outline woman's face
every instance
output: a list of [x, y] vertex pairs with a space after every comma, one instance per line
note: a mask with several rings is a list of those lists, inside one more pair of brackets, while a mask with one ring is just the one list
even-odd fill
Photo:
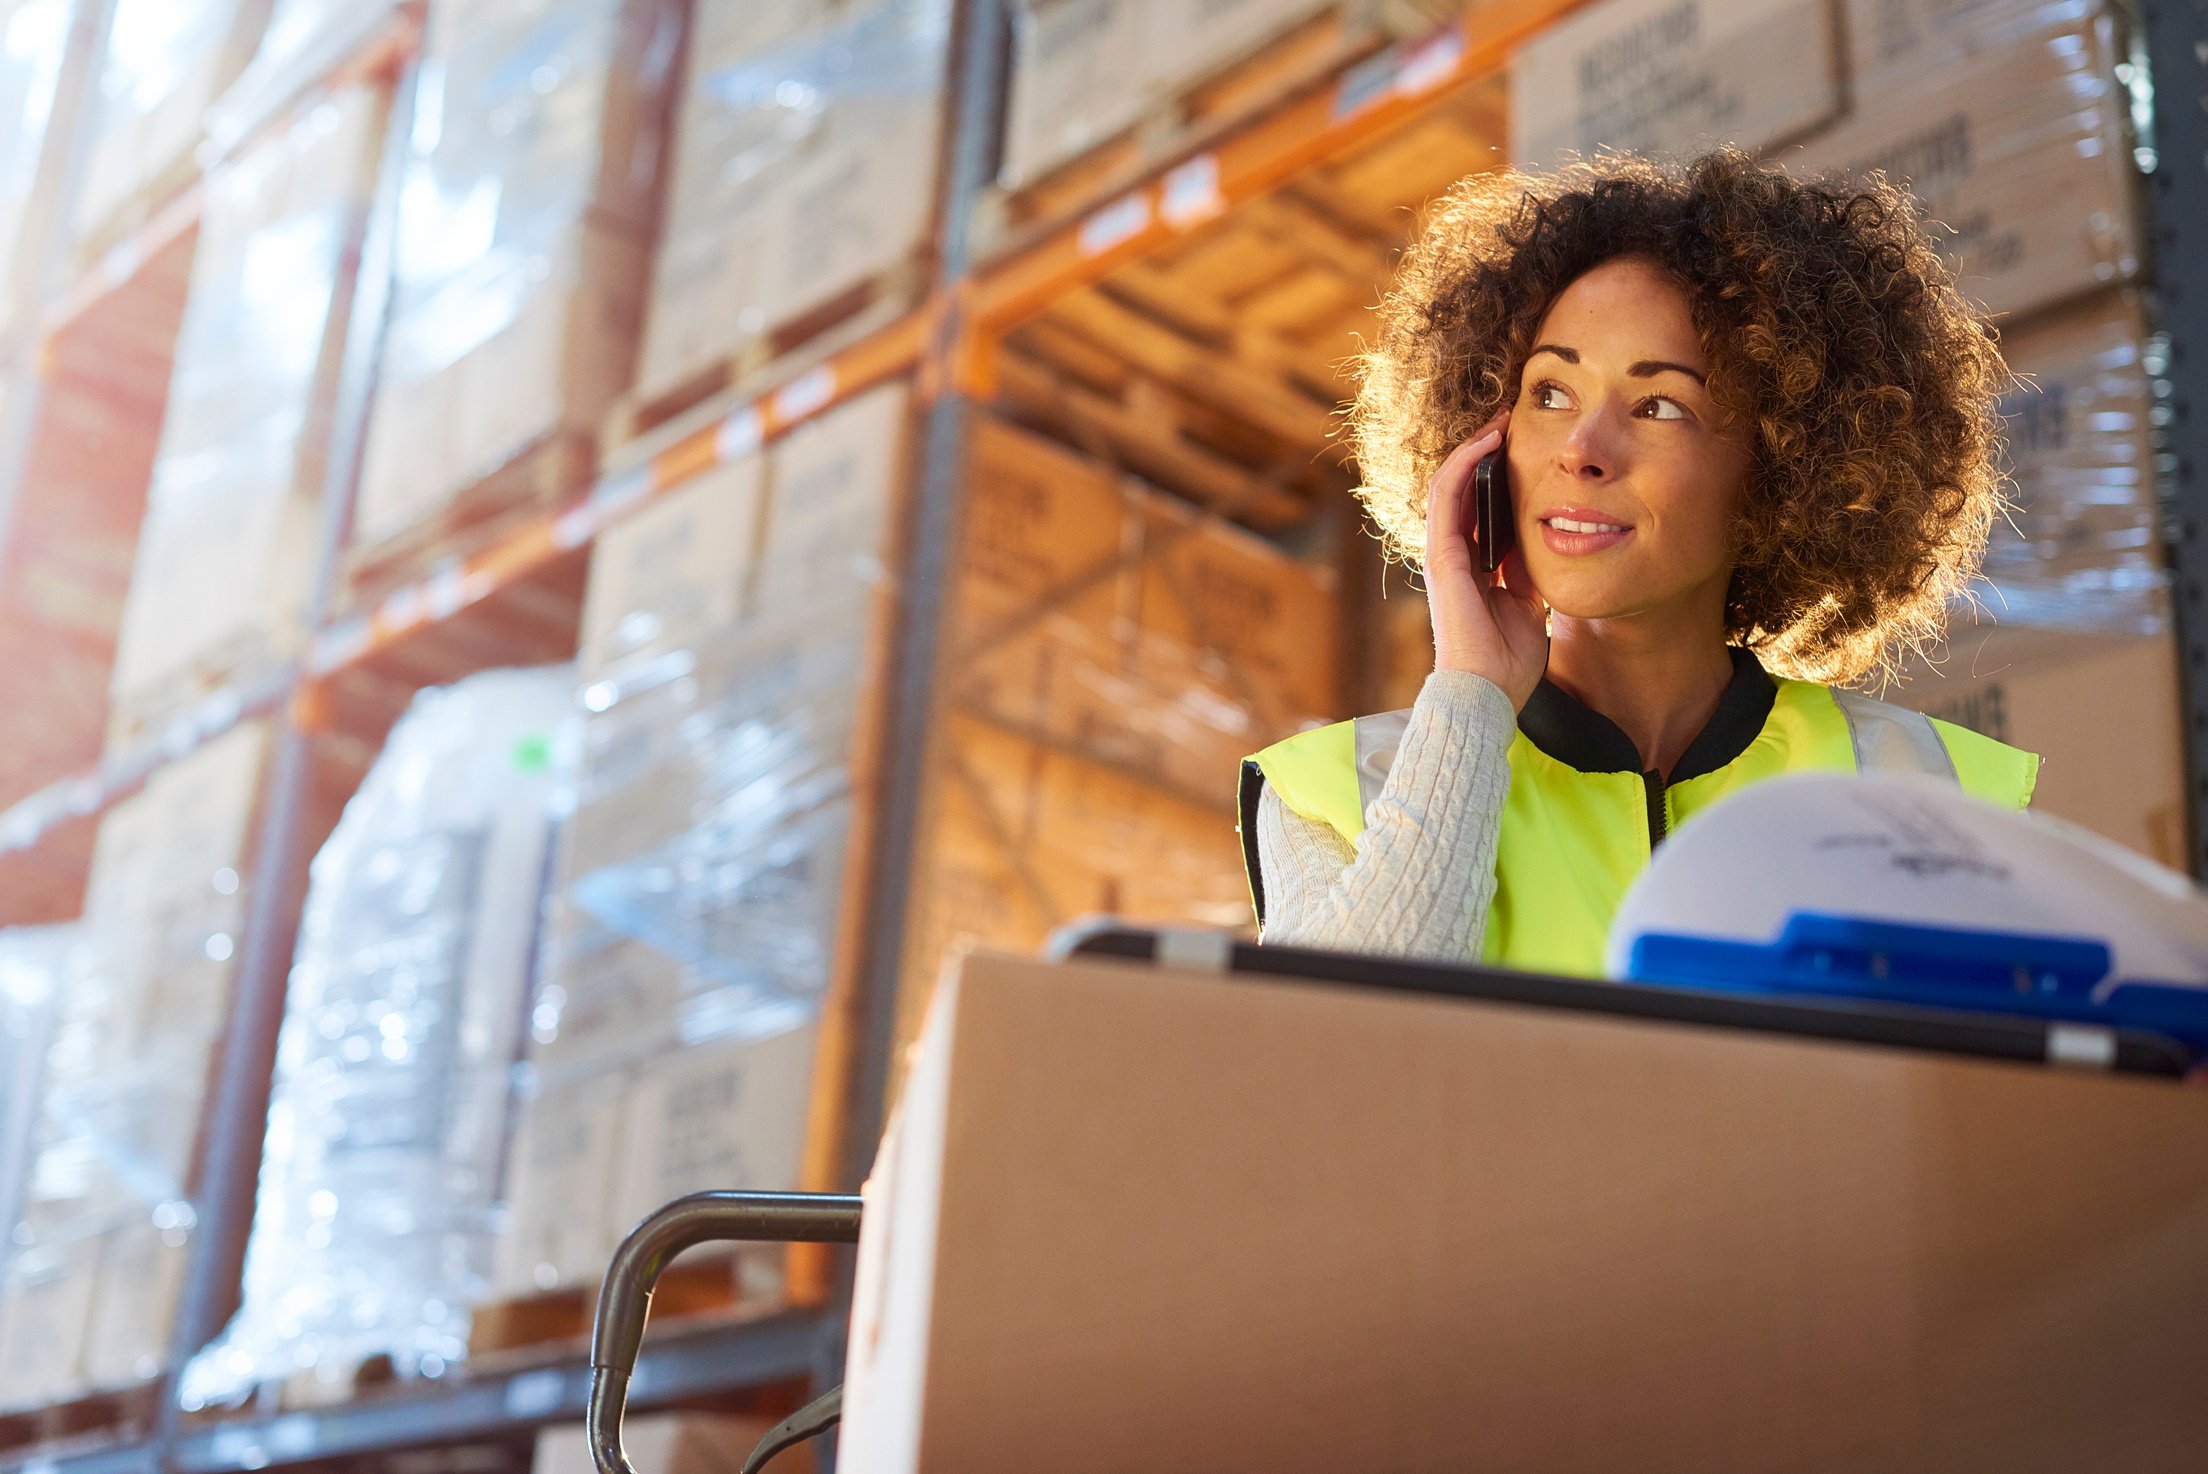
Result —
[[1508, 429], [1508, 453], [1519, 540], [1533, 584], [1556, 613], [1582, 619], [1611, 619], [1670, 610], [1721, 610], [1732, 566], [1731, 526], [1745, 488], [1750, 459], [1705, 386], [1709, 369], [1684, 291], [1648, 258], [1628, 257], [1605, 262], [1574, 281], [1552, 304], [1528, 357]]

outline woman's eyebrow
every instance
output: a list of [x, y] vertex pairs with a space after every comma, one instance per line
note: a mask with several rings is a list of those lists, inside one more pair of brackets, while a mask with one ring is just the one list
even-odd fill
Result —
[[1706, 377], [1704, 373], [1687, 365], [1671, 361], [1643, 360], [1631, 365], [1627, 372], [1631, 377], [1649, 377], [1662, 372], [1676, 372], [1687, 375], [1706, 387]]
[[1551, 343], [1542, 343], [1533, 347], [1527, 354], [1528, 360], [1543, 353], [1548, 353], [1559, 357], [1568, 363], [1577, 365], [1580, 360], [1579, 352], [1574, 348]]

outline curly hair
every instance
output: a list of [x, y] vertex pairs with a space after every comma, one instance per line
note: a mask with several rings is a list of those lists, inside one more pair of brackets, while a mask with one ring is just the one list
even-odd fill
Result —
[[1803, 182], [1729, 148], [1678, 164], [1609, 156], [1540, 174], [1500, 171], [1468, 177], [1436, 201], [1381, 307], [1375, 349], [1361, 357], [1361, 388], [1350, 415], [1364, 502], [1390, 559], [1422, 562], [1426, 483], [1449, 451], [1515, 400], [1522, 363], [1552, 302], [1577, 277], [1613, 257], [1650, 257], [1683, 287], [1712, 368], [1710, 391], [1752, 452], [1726, 609], [1727, 633], [1781, 675], [1844, 683], [1889, 671], [1896, 656], [1939, 637], [1950, 601], [1967, 593], [2004, 500], [1998, 396], [2011, 384], [1986, 317], [1957, 291], [1908, 194], [1878, 176]]

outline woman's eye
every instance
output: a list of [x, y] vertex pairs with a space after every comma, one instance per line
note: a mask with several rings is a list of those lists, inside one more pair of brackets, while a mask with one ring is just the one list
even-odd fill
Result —
[[1564, 407], [1569, 403], [1561, 387], [1553, 383], [1545, 381], [1534, 386], [1529, 397], [1534, 408], [1549, 409]]
[[1645, 417], [1660, 420], [1681, 420], [1687, 418], [1687, 414], [1683, 407], [1675, 401], [1659, 397], [1653, 397], [1643, 402], [1641, 409]]

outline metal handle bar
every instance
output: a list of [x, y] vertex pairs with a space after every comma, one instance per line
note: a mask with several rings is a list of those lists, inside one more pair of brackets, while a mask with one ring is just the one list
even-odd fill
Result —
[[600, 1289], [593, 1330], [586, 1430], [598, 1474], [635, 1474], [620, 1444], [622, 1419], [656, 1281], [674, 1256], [698, 1244], [713, 1241], [855, 1243], [859, 1236], [862, 1199], [849, 1195], [715, 1191], [689, 1195], [659, 1208], [633, 1228], [616, 1251]]

